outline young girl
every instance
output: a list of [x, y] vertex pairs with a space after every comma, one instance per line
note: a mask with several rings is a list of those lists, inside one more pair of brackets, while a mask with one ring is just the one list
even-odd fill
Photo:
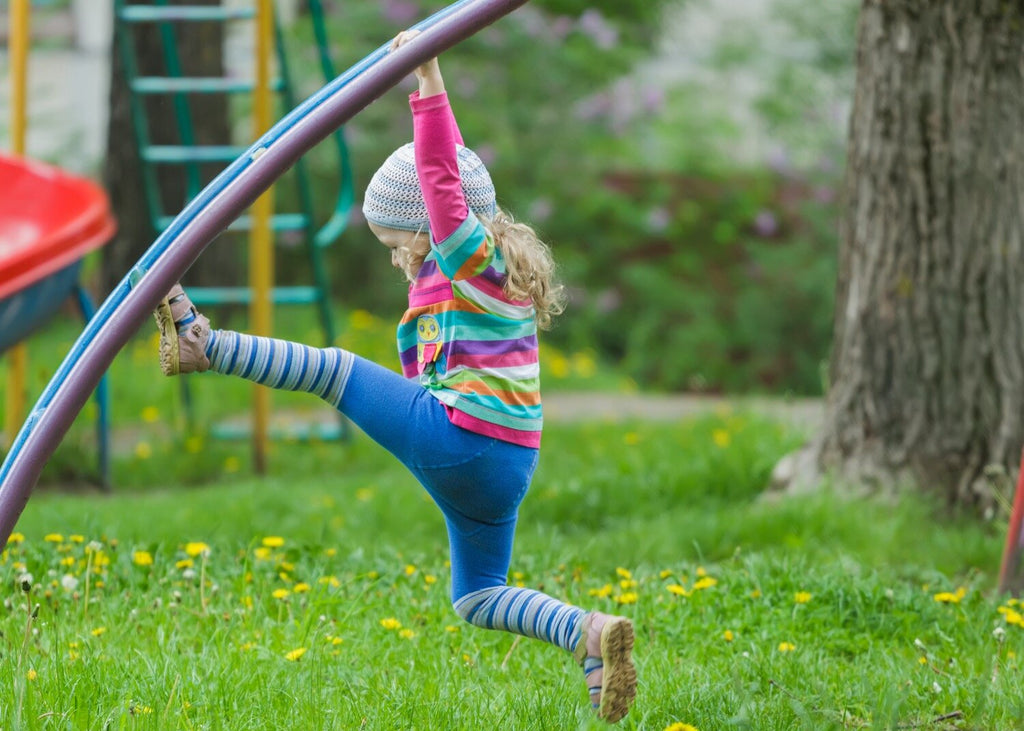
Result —
[[[209, 370], [239, 376], [275, 388], [308, 391], [326, 400], [395, 456], [415, 475], [443, 512], [449, 536], [454, 611], [473, 625], [534, 637], [566, 649], [582, 665], [592, 704], [601, 718], [613, 723], [625, 716], [636, 694], [636, 672], [632, 661], [633, 627], [629, 619], [579, 609], [533, 590], [506, 585], [518, 508], [537, 464], [542, 422], [536, 330], [561, 311], [560, 289], [554, 282], [551, 255], [530, 227], [515, 222], [496, 206], [494, 189], [484, 163], [463, 144], [449, 104], [436, 58], [416, 69], [420, 90], [411, 96], [415, 143], [397, 149], [374, 175], [367, 190], [363, 210], [369, 226], [410, 281], [409, 306], [398, 327], [399, 351], [404, 377], [337, 347], [323, 349], [228, 331], [214, 331], [177, 285], [155, 312], [161, 333], [160, 360], [166, 375]], [[392, 50], [414, 39], [416, 31], [403, 32], [393, 41]]]

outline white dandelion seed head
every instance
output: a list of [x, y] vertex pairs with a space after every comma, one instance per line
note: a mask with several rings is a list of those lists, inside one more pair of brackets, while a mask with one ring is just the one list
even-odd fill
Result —
[[1006, 633], [1005, 628], [1001, 626], [997, 626], [993, 631], [993, 636], [997, 642], [1003, 642], [1005, 638]]
[[66, 574], [61, 578], [60, 583], [64, 590], [69, 591], [74, 591], [78, 586], [79, 582], [77, 578], [70, 574]]

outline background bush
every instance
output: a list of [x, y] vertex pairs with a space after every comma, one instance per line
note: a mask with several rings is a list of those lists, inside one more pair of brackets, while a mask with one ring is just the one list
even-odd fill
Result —
[[[550, 0], [531, 3], [445, 54], [441, 65], [465, 139], [489, 165], [503, 207], [536, 227], [553, 246], [573, 303], [549, 338], [566, 349], [593, 348], [649, 389], [821, 393], [821, 365], [828, 352], [835, 271], [837, 188], [842, 149], [827, 126], [820, 81], [851, 76], [856, 4], [849, 0], [826, 9], [780, 0], [774, 15], [797, 40], [786, 44], [800, 51], [775, 61], [761, 95], [753, 100], [756, 121], [778, 145], [770, 160], [737, 160], [730, 152], [753, 130], [726, 115], [716, 100], [730, 96], [727, 89], [709, 90], [693, 84], [655, 84], [633, 69], [656, 50], [659, 26], [680, 1], [585, 2]], [[336, 294], [346, 306], [394, 317], [404, 304], [402, 279], [355, 212], [349, 233], [330, 255]], [[335, 3], [329, 14], [337, 67], [344, 69], [441, 5], [433, 2], [390, 0], [379, 3]], [[347, 128], [356, 174], [357, 201], [379, 163], [412, 133], [405, 94], [415, 88], [411, 79], [364, 110]], [[704, 63], [726, 72], [765, 64], [757, 27], [736, 28]], [[292, 41], [311, 92], [319, 85], [311, 43], [298, 27]], [[333, 163], [327, 154], [313, 160], [325, 206], [335, 188]]]

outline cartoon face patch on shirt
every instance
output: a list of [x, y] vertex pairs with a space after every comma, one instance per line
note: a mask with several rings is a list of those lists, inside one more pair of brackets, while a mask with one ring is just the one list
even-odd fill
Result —
[[440, 325], [436, 317], [432, 315], [420, 315], [417, 320], [417, 358], [422, 373], [424, 365], [436, 363], [442, 355], [441, 330]]

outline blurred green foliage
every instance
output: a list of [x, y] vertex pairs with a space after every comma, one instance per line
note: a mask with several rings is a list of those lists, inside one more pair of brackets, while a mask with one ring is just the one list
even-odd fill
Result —
[[[830, 341], [836, 246], [836, 194], [842, 150], [828, 150], [831, 159], [812, 175], [795, 170], [786, 160], [754, 170], [729, 158], [729, 150], [746, 132], [715, 103], [730, 96], [726, 88], [712, 95], [693, 84], [662, 84], [632, 71], [654, 53], [666, 11], [681, 8], [679, 0], [538, 0], [448, 51], [440, 62], [463, 135], [490, 167], [502, 207], [533, 225], [551, 243], [572, 296], [570, 308], [547, 338], [568, 349], [594, 348], [600, 357], [619, 363], [645, 388], [682, 390], [821, 393], [821, 369]], [[838, 10], [779, 0], [780, 14], [798, 17], [791, 30], [802, 37], [827, 39], [814, 58], [793, 57], [781, 64], [754, 109], [780, 142], [813, 134], [815, 99], [808, 96], [808, 74], [843, 75], [852, 69], [854, 1], [844, 0]], [[349, 232], [330, 254], [336, 295], [345, 306], [396, 317], [404, 305], [405, 285], [356, 212]], [[332, 2], [330, 35], [338, 69], [346, 68], [443, 4], [416, 0], [384, 0], [378, 3]], [[357, 202], [380, 161], [412, 136], [406, 94], [416, 88], [412, 77], [359, 114], [346, 128], [356, 171]], [[313, 92], [319, 85], [311, 39], [295, 35], [292, 54]], [[326, 206], [336, 182], [329, 153], [311, 159]], [[712, 64], [759, 64], [755, 43], [729, 52], [727, 39]]]

